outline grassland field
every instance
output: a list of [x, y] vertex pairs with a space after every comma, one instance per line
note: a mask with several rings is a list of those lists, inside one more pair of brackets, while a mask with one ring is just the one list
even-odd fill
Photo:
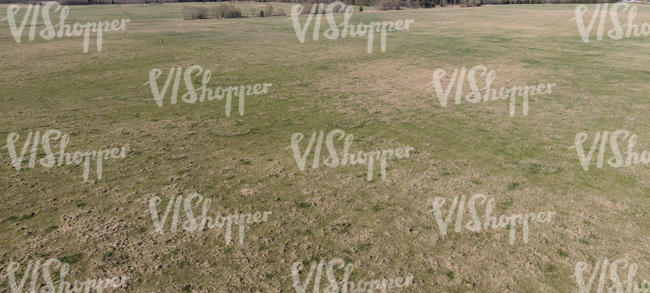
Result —
[[[68, 23], [130, 18], [126, 31], [105, 33], [102, 52], [97, 52], [92, 41], [89, 53], [83, 54], [81, 37], [15, 42], [6, 21], [0, 23], [0, 142], [13, 132], [24, 135], [30, 131], [57, 129], [71, 135], [69, 150], [92, 150], [129, 145], [127, 158], [105, 161], [102, 180], [82, 181], [80, 166], [14, 170], [6, 148], [0, 150], [0, 276], [8, 262], [53, 257], [70, 260], [70, 280], [129, 275], [128, 287], [110, 292], [294, 292], [290, 264], [339, 257], [355, 265], [352, 280], [414, 275], [414, 284], [400, 292], [577, 292], [574, 264], [625, 257], [638, 265], [637, 279], [650, 279], [650, 166], [582, 170], [573, 146], [576, 133], [623, 129], [638, 134], [637, 150], [650, 150], [650, 38], [582, 42], [573, 18], [576, 5], [508, 5], [467, 8], [454, 7], [381, 12], [369, 9], [352, 17], [354, 23], [414, 18], [410, 31], [388, 33], [386, 52], [366, 53], [366, 37], [299, 42], [288, 16], [232, 19], [183, 20], [183, 4], [71, 6]], [[550, 225], [531, 227], [529, 243], [508, 245], [507, 232], [452, 233], [442, 238], [430, 210], [431, 199], [483, 193], [496, 199], [498, 215], [553, 210], [558, 214]], [[340, 129], [355, 136], [353, 150], [373, 150], [411, 145], [415, 148], [413, 159], [390, 161], [386, 180], [366, 181], [366, 169], [359, 166], [298, 170], [289, 147], [293, 133]], [[224, 244], [222, 232], [155, 233], [147, 205], [151, 197], [160, 196], [165, 206], [170, 196], [197, 192], [212, 200], [211, 214], [272, 210], [269, 222], [247, 226], [245, 243]], [[509, 117], [507, 101], [441, 106], [430, 84], [434, 70], [476, 66], [483, 65], [498, 72], [494, 87], [556, 83], [552, 94], [531, 98], [529, 115]], [[151, 69], [185, 68], [195, 64], [212, 71], [211, 86], [273, 83], [266, 95], [246, 97], [245, 115], [225, 117], [223, 101], [157, 106], [147, 83]], [[650, 5], [638, 5], [638, 21], [650, 22]], [[261, 9], [265, 3], [239, 2], [244, 9]], [[0, 279], [0, 292], [10, 292], [6, 279]], [[273, 3], [274, 7], [290, 12], [291, 4]], [[0, 5], [3, 16], [8, 5]]]

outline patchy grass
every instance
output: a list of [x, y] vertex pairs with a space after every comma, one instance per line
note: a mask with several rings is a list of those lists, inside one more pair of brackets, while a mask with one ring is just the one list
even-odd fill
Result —
[[[104, 161], [102, 181], [84, 183], [80, 166], [11, 170], [6, 149], [0, 150], [0, 214], [5, 221], [0, 226], [0, 256], [25, 261], [70, 250], [79, 253], [65, 257], [76, 280], [128, 275], [131, 281], [126, 291], [291, 292], [290, 264], [317, 255], [319, 259], [344, 258], [355, 264], [354, 280], [413, 275], [417, 281], [411, 292], [571, 292], [577, 289], [573, 272], [576, 261], [627, 258], [634, 261], [646, 278], [650, 267], [649, 243], [642, 238], [649, 230], [650, 168], [598, 169], [583, 171], [571, 146], [577, 132], [626, 129], [639, 135], [638, 149], [650, 149], [648, 91], [649, 44], [647, 38], [582, 42], [572, 18], [575, 5], [511, 5], [470, 8], [444, 8], [380, 12], [368, 10], [353, 16], [352, 23], [414, 18], [410, 31], [388, 33], [386, 53], [377, 47], [368, 55], [365, 37], [299, 42], [287, 17], [182, 20], [182, 4], [156, 5], [71, 6], [68, 23], [130, 18], [126, 32], [105, 32], [102, 52], [95, 52], [93, 37], [89, 54], [82, 54], [82, 38], [14, 42], [6, 22], [0, 22], [1, 142], [8, 133], [55, 129], [72, 134], [67, 151], [100, 149], [129, 143], [131, 151], [125, 159]], [[496, 199], [498, 213], [557, 211], [551, 225], [531, 226], [528, 244], [508, 245], [507, 232], [455, 233], [441, 239], [434, 219], [428, 212], [431, 198], [467, 195], [481, 192]], [[412, 145], [417, 158], [391, 161], [386, 181], [365, 182], [365, 168], [356, 166], [299, 170], [288, 147], [292, 133], [339, 129], [354, 135], [353, 151]], [[165, 206], [171, 195], [198, 193], [213, 200], [209, 214], [273, 210], [268, 222], [247, 227], [245, 243], [226, 246], [219, 231], [155, 234], [147, 206], [150, 197], [160, 195]], [[506, 101], [453, 105], [442, 109], [429, 84], [434, 70], [484, 65], [497, 71], [494, 87], [557, 82], [552, 94], [531, 99], [529, 116], [509, 117]], [[146, 83], [150, 70], [195, 65], [212, 70], [211, 86], [272, 83], [269, 94], [245, 98], [245, 116], [224, 117], [223, 101], [157, 106]], [[639, 6], [637, 21], [650, 19], [650, 6]], [[263, 9], [265, 3], [242, 3], [242, 9]], [[290, 13], [290, 4], [273, 4], [274, 8]], [[259, 191], [253, 195], [241, 195], [243, 187]]]

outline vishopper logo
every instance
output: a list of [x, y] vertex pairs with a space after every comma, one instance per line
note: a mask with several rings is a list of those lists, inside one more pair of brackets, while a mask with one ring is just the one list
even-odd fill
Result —
[[[609, 140], [610, 146], [613, 156], [606, 161], [612, 168], [628, 167], [635, 165], [646, 165], [650, 164], [650, 152], [646, 150], [639, 154], [634, 150], [638, 139], [637, 134], [631, 134], [628, 130], [620, 129], [613, 132], [605, 131], [596, 133], [588, 152], [586, 154], [583, 145], [588, 140], [588, 134], [584, 132], [578, 133], [575, 138], [575, 145], [569, 148], [575, 148], [581, 165], [585, 171], [589, 170], [589, 166], [592, 162], [594, 153], [598, 148], [598, 155], [596, 164], [596, 168], [602, 168], [604, 164], [605, 153], [607, 152], [607, 145]], [[627, 139], [627, 155], [625, 158], [619, 148], [619, 137], [623, 140]]]
[[[81, 24], [76, 22], [72, 25], [64, 23], [69, 13], [69, 6], [61, 6], [57, 1], [49, 1], [44, 6], [28, 4], [22, 20], [18, 26], [15, 18], [20, 10], [20, 5], [10, 5], [7, 9], [7, 17], [3, 19], [8, 21], [10, 29], [16, 43], [21, 43], [23, 32], [31, 16], [31, 22], [28, 37], [29, 41], [33, 41], [36, 36], [36, 29], [40, 11], [45, 27], [40, 31], [39, 36], [46, 40], [51, 40], [55, 38], [72, 37], [78, 37], [83, 35], [84, 39], [83, 48], [83, 53], [88, 53], [90, 36], [91, 32], [96, 34], [96, 44], [98, 52], [101, 52], [103, 43], [103, 33], [111, 31], [125, 31], [126, 25], [130, 20], [126, 19]], [[53, 7], [54, 12], [60, 12], [59, 19], [59, 23], [55, 25], [51, 22], [50, 11]]]
[[[445, 90], [442, 86], [442, 80], [446, 74], [445, 69], [436, 69], [433, 74], [433, 80], [429, 84], [434, 86], [435, 92], [442, 107], [447, 107], [450, 94], [455, 85], [455, 95], [454, 99], [456, 106], [462, 102], [464, 86], [466, 77], [470, 88], [470, 92], [464, 96], [465, 100], [470, 103], [474, 103], [504, 100], [509, 99], [509, 111], [510, 117], [514, 117], [517, 97], [521, 97], [521, 102], [523, 115], [527, 117], [529, 110], [529, 96], [552, 94], [552, 88], [557, 85], [554, 83], [541, 84], [534, 86], [523, 85], [525, 86], [502, 87], [499, 89], [492, 88], [493, 83], [496, 78], [496, 74], [495, 70], [488, 71], [487, 67], [481, 65], [477, 65], [467, 70], [464, 66], [460, 70], [456, 68], [451, 76]], [[481, 77], [485, 77], [485, 87], [479, 87], [479, 81], [477, 74]]]
[[[90, 292], [93, 290], [96, 292], [103, 292], [103, 289], [110, 288], [118, 288], [126, 286], [129, 277], [125, 276], [101, 279], [89, 279], [82, 282], [76, 279], [71, 283], [65, 280], [69, 270], [69, 264], [62, 262], [55, 258], [51, 258], [42, 263], [40, 259], [33, 261], [28, 261], [27, 265], [24, 270], [19, 285], [17, 282], [17, 277], [16, 273], [20, 270], [21, 263], [11, 261], [6, 268], [6, 275], [7, 281], [12, 293], [23, 293], [27, 282], [31, 274], [31, 279], [29, 285], [29, 292], [51, 293]], [[42, 275], [42, 283], [39, 279], [39, 270]], [[58, 274], [58, 278], [52, 278]]]
[[[631, 6], [627, 3], [619, 3], [614, 4], [610, 7], [606, 4], [597, 4], [591, 18], [586, 26], [584, 17], [588, 10], [587, 5], [578, 5], [575, 10], [575, 17], [571, 19], [575, 21], [583, 42], [589, 42], [596, 21], [599, 20], [596, 35], [597, 40], [603, 40], [603, 36], [607, 19], [608, 11], [613, 28], [607, 32], [607, 36], [613, 40], [619, 40], [623, 38], [640, 37], [646, 37], [650, 36], [650, 23], [643, 23], [640, 28], [639, 25], [634, 23], [637, 13], [637, 7]], [[621, 24], [618, 17], [619, 10], [622, 12], [628, 12], [627, 19], [627, 23]]]
[[[433, 199], [432, 208], [429, 212], [433, 214], [439, 229], [441, 235], [446, 237], [448, 228], [452, 220], [454, 210], [457, 209], [454, 230], [457, 233], [461, 233], [463, 226], [463, 220], [465, 213], [465, 207], [466, 201], [471, 219], [464, 225], [465, 229], [475, 232], [479, 232], [488, 231], [489, 229], [496, 230], [509, 228], [509, 244], [513, 246], [516, 238], [516, 227], [518, 223], [521, 226], [523, 243], [527, 245], [529, 236], [529, 225], [538, 223], [543, 224], [550, 223], [552, 217], [556, 213], [551, 211], [546, 212], [519, 214], [515, 214], [508, 216], [502, 215], [498, 218], [492, 214], [496, 206], [494, 198], [487, 199], [486, 195], [482, 194], [475, 194], [470, 197], [468, 202], [465, 195], [462, 195], [460, 199], [456, 196], [447, 213], [443, 220], [442, 208], [445, 204], [447, 199], [440, 197]], [[476, 203], [486, 204], [483, 224], [476, 209]]]
[[[244, 115], [244, 96], [267, 94], [267, 89], [273, 85], [269, 83], [251, 85], [247, 85], [222, 87], [217, 87], [213, 90], [207, 86], [211, 78], [211, 70], [204, 70], [200, 65], [193, 65], [186, 69], [184, 73], [182, 67], [171, 68], [162, 88], [159, 88], [157, 80], [162, 75], [162, 70], [158, 69], [152, 69], [149, 74], [149, 81], [144, 83], [143, 85], [149, 84], [154, 100], [159, 107], [163, 107], [163, 100], [166, 95], [170, 85], [171, 80], [175, 79], [171, 89], [170, 100], [171, 104], [176, 104], [178, 99], [179, 89], [182, 75], [187, 92], [181, 96], [181, 100], [186, 103], [192, 104], [198, 101], [200, 102], [226, 99], [225, 106], [225, 113], [227, 117], [230, 117], [232, 106], [232, 97], [239, 97], [238, 105], [240, 117]], [[198, 95], [192, 77], [195, 71], [196, 73], [195, 77], [201, 76], [201, 86], [197, 89], [201, 92]]]
[[[49, 129], [41, 136], [40, 131], [28, 133], [19, 155], [16, 150], [16, 143], [21, 136], [17, 133], [10, 133], [7, 137], [6, 144], [3, 148], [8, 149], [12, 164], [12, 167], [19, 171], [22, 169], [25, 156], [31, 143], [31, 151], [27, 168], [33, 169], [36, 166], [37, 158], [38, 145], [40, 141], [46, 156], [37, 160], [42, 167], [51, 168], [55, 166], [72, 165], [80, 165], [83, 161], [83, 176], [84, 182], [88, 182], [90, 167], [90, 159], [95, 160], [97, 180], [102, 180], [103, 165], [103, 161], [107, 159], [125, 159], [129, 146], [122, 146], [121, 149], [116, 148], [100, 150], [91, 150], [83, 152], [76, 151], [73, 153], [66, 152], [66, 148], [69, 142], [70, 138], [68, 134], [62, 135], [61, 131], [53, 129]], [[55, 153], [50, 145], [50, 140], [59, 140], [59, 151]]]
[[[267, 222], [267, 217], [273, 212], [269, 211], [259, 212], [245, 214], [217, 215], [213, 218], [207, 215], [210, 208], [211, 202], [211, 198], [205, 198], [197, 193], [192, 193], [183, 200], [183, 195], [171, 196], [161, 218], [156, 208], [162, 203], [161, 198], [157, 197], [150, 198], [148, 207], [155, 230], [158, 234], [163, 234], [164, 227], [172, 207], [174, 207], [170, 229], [170, 233], [175, 233], [178, 228], [179, 212], [182, 203], [187, 220], [182, 223], [181, 228], [187, 232], [203, 231], [207, 229], [222, 229], [225, 225], [225, 231], [224, 236], [226, 245], [230, 244], [232, 237], [232, 224], [238, 224], [239, 239], [239, 243], [243, 245], [245, 230], [245, 224], [251, 224], [263, 222]], [[201, 216], [197, 219], [193, 210], [193, 201], [195, 201], [194, 206], [198, 206], [202, 202]]]
[[[287, 148], [291, 148], [296, 164], [301, 171], [304, 171], [307, 160], [315, 142], [316, 144], [312, 161], [312, 169], [318, 168], [321, 160], [321, 151], [324, 137], [329, 156], [323, 159], [323, 164], [328, 167], [333, 168], [341, 166], [363, 164], [367, 164], [367, 180], [372, 181], [373, 177], [375, 160], [379, 161], [382, 181], [386, 179], [386, 171], [387, 161], [394, 157], [399, 159], [411, 157], [409, 152], [415, 149], [409, 146], [402, 148], [366, 152], [360, 151], [355, 154], [350, 148], [353, 142], [353, 134], [346, 134], [342, 129], [336, 129], [329, 132], [325, 138], [323, 129], [318, 134], [318, 141], [316, 142], [316, 132], [313, 132], [308, 144], [301, 156], [299, 143], [306, 137], [301, 133], [294, 133], [291, 137], [291, 145]], [[345, 139], [340, 159], [334, 145], [338, 135], [338, 140]]]
[[[415, 20], [409, 19], [393, 21], [373, 22], [366, 24], [361, 23], [354, 25], [348, 24], [354, 11], [354, 7], [348, 6], [339, 0], [330, 4], [325, 8], [323, 3], [313, 4], [304, 24], [301, 27], [299, 16], [303, 13], [304, 7], [299, 4], [293, 6], [289, 20], [291, 20], [297, 37], [301, 43], [305, 43], [305, 37], [315, 15], [315, 19], [312, 37], [315, 42], [320, 38], [322, 15], [326, 14], [327, 21], [329, 28], [323, 34], [325, 38], [332, 40], [340, 38], [363, 36], [367, 35], [367, 52], [372, 54], [374, 41], [375, 33], [380, 33], [380, 44], [382, 53], [386, 51], [387, 42], [386, 40], [388, 32], [406, 30], [410, 30], [410, 26]], [[343, 24], [337, 25], [333, 13], [337, 9], [344, 12], [343, 20]]]
[[[594, 292], [601, 293], [605, 292], [616, 293], [637, 293], [641, 292], [645, 293], [650, 292], [650, 281], [644, 280], [640, 283], [635, 280], [638, 267], [636, 263], [630, 263], [626, 258], [619, 258], [610, 263], [609, 260], [597, 261], [592, 270], [591, 274], [585, 284], [584, 274], [590, 266], [587, 262], [578, 262], [575, 267], [575, 277], [580, 293], [589, 293]], [[594, 286], [596, 278], [597, 278], [600, 270], [600, 274], [597, 287], [592, 290]], [[611, 286], [605, 291], [608, 275]], [[623, 275], [625, 279], [622, 279], [620, 273], [624, 273], [626, 268], [628, 273]]]
[[[405, 288], [411, 285], [414, 278], [411, 274], [404, 278], [400, 277], [387, 279], [384, 278], [380, 280], [377, 279], [368, 281], [362, 280], [355, 282], [350, 280], [354, 264], [346, 264], [341, 258], [335, 258], [327, 262], [325, 269], [326, 277], [329, 284], [323, 292], [328, 293], [346, 293], [379, 292], [384, 293], [393, 288]], [[300, 282], [300, 275], [304, 268], [303, 263], [299, 262], [294, 262], [291, 266], [291, 273], [293, 281], [293, 285], [297, 293], [306, 293], [312, 279], [314, 278], [313, 288], [312, 292], [316, 293], [320, 292], [321, 287], [321, 283], [325, 261], [321, 259], [318, 263], [311, 261], [310, 269], [304, 280]], [[344, 269], [343, 278], [340, 282], [336, 277], [336, 270]]]

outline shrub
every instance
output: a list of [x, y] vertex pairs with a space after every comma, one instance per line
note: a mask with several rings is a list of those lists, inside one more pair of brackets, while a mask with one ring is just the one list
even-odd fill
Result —
[[400, 7], [408, 7], [413, 9], [420, 8], [420, 4], [419, 1], [415, 0], [401, 0], [400, 3]]
[[468, 7], [481, 6], [481, 0], [465, 0], [462, 2], [462, 6], [464, 7]]
[[200, 19], [205, 19], [209, 18], [208, 15], [208, 9], [205, 7], [193, 7], [187, 6], [183, 8], [183, 12], [184, 18], [185, 20]]
[[414, 9], [421, 8], [420, 3], [420, 1], [418, 0], [409, 0], [408, 2], [407, 0], [408, 6], [409, 7]]
[[[88, 0], [59, 0], [58, 2], [62, 5], [86, 5], [91, 4], [93, 3], [86, 1]], [[2, 2], [5, 3], [7, 2]]]
[[399, 10], [400, 8], [400, 1], [398, 0], [379, 0], [376, 5], [377, 9], [380, 10]]
[[274, 15], [279, 16], [285, 16], [286, 14], [282, 8], [281, 8], [277, 9], [277, 10]]
[[259, 12], [260, 16], [260, 17], [264, 17], [264, 10], [260, 10], [260, 14]]
[[433, 0], [419, 0], [420, 7], [425, 8], [430, 8], [435, 7], [435, 4]]
[[239, 8], [238, 8], [234, 5], [226, 3], [221, 3], [216, 6], [211, 8], [211, 17], [216, 18], [238, 18], [242, 17], [242, 14]]
[[[320, 4], [320, 3], [301, 3], [303, 9], [301, 14], [324, 14], [326, 13], [325, 9], [327, 7], [323, 5], [322, 8]], [[314, 9], [313, 13], [312, 9]]]
[[273, 8], [271, 4], [272, 3], [267, 3], [263, 11], [263, 14], [266, 16], [272, 16], [273, 14]]
[[187, 6], [183, 8], [184, 19], [187, 20], [198, 19], [221, 18], [237, 18], [242, 17], [241, 11], [235, 6], [227, 3], [223, 3], [209, 8], [207, 7], [195, 7]]

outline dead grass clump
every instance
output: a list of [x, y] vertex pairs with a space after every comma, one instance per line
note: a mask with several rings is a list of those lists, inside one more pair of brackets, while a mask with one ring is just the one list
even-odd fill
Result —
[[242, 17], [242, 14], [240, 9], [234, 5], [227, 3], [221, 3], [216, 6], [211, 8], [211, 16], [214, 18], [238, 18]]
[[238, 18], [243, 17], [240, 9], [234, 5], [226, 3], [221, 3], [216, 6], [208, 8], [209, 7], [195, 7], [187, 6], [183, 8], [183, 14], [185, 20], [199, 19], [222, 18]]
[[205, 7], [193, 7], [187, 6], [183, 8], [183, 12], [184, 18], [185, 20], [200, 19], [208, 19], [208, 9]]
[[285, 11], [281, 8], [278, 8], [275, 13], [274, 16], [284, 16], [286, 15]]
[[325, 14], [326, 10], [324, 5], [320, 5], [323, 3], [301, 3], [303, 9], [301, 13], [304, 14]]
[[271, 3], [267, 3], [264, 9], [264, 15], [267, 16], [272, 16], [273, 14], [273, 8]]

